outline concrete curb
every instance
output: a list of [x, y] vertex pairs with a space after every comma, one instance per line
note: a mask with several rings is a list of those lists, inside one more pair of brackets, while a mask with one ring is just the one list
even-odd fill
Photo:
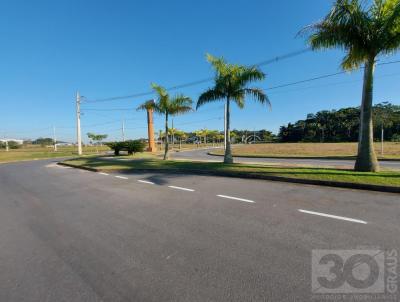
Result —
[[[235, 158], [250, 158], [275, 159], [302, 159], [323, 160], [354, 160], [357, 158], [354, 156], [330, 156], [326, 157], [308, 156], [310, 157], [304, 156], [295, 157], [293, 156], [272, 156], [250, 155], [234, 155]], [[388, 158], [386, 159], [378, 159], [378, 161], [396, 162], [400, 162], [400, 159]], [[218, 157], [222, 157], [225, 155], [221, 154], [217, 154], [211, 151], [206, 153], [208, 154], [207, 155]]]
[[[302, 184], [324, 186], [353, 189], [393, 193], [400, 193], [400, 187], [364, 184], [360, 184], [344, 182], [328, 181], [318, 180], [302, 179], [268, 175], [264, 175], [259, 173], [239, 172], [204, 171], [204, 170], [187, 169], [181, 170], [183, 169], [122, 169], [118, 170], [112, 170], [112, 172], [123, 173], [141, 172], [142, 173], [163, 173], [186, 174], [206, 175], [215, 176], [229, 177], [251, 179], [259, 179], [263, 180], [284, 182]], [[99, 169], [74, 165], [60, 162], [57, 164], [61, 165], [85, 170], [95, 172], [110, 172], [110, 170], [104, 169]]]

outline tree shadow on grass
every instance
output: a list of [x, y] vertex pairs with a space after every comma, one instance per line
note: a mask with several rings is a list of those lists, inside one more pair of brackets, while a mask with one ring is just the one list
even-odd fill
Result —
[[400, 178], [400, 172], [387, 171], [378, 173], [364, 172], [358, 172], [348, 169], [313, 168], [307, 167], [292, 167], [261, 166], [244, 164], [235, 164], [227, 165], [217, 162], [208, 162], [164, 161], [157, 159], [133, 159], [129, 161], [120, 161], [116, 159], [103, 159], [95, 157], [93, 158], [85, 158], [86, 164], [84, 165], [94, 168], [110, 168], [110, 166], [115, 166], [119, 173], [129, 174], [136, 173], [153, 173], [151, 170], [158, 174], [152, 176], [148, 180], [158, 184], [164, 184], [167, 182], [161, 173], [166, 171], [170, 175], [174, 175], [174, 177], [183, 176], [186, 174], [197, 175], [196, 171], [202, 172], [206, 172], [212, 175], [213, 170], [217, 173], [225, 172], [232, 174], [236, 173], [241, 174], [247, 173], [250, 174], [259, 174], [279, 176], [303, 175], [330, 176], [342, 176], [362, 178], [378, 177], [381, 178]]

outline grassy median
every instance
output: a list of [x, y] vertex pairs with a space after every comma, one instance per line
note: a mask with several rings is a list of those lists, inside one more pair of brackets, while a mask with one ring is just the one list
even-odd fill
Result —
[[[44, 159], [49, 158], [54, 158], [71, 157], [77, 155], [77, 148], [73, 146], [59, 146], [58, 151], [54, 151], [52, 147], [30, 146], [24, 146], [19, 149], [11, 149], [8, 151], [0, 150], [0, 163], [13, 162], [19, 161], [34, 160]], [[100, 146], [97, 148], [94, 146], [83, 146], [83, 155], [95, 155], [99, 152], [100, 153], [111, 150], [105, 146]]]
[[396, 172], [386, 171], [378, 173], [374, 173], [356, 172], [349, 170], [314, 168], [304, 168], [296, 167], [292, 168], [261, 165], [237, 164], [232, 164], [228, 165], [214, 162], [172, 161], [165, 161], [157, 159], [145, 159], [129, 160], [107, 159], [99, 157], [92, 157], [90, 158], [81, 158], [70, 160], [63, 162], [71, 165], [109, 171], [130, 171], [151, 170], [176, 172], [205, 173], [232, 176], [263, 178], [264, 177], [278, 177], [294, 179], [300, 179], [333, 182], [338, 182], [386, 186], [400, 187], [400, 172]]

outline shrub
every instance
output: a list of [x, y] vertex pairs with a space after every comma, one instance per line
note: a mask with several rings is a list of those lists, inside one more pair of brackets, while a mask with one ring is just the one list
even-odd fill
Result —
[[392, 142], [400, 142], [400, 134], [394, 134], [392, 137]]
[[22, 147], [23, 146], [14, 141], [9, 141], [8, 144], [9, 148], [12, 149], [18, 149]]
[[104, 144], [108, 145], [107, 146], [113, 150], [115, 155], [118, 156], [120, 155], [120, 151], [124, 149], [125, 145], [124, 146], [124, 142], [109, 142]]
[[145, 145], [142, 141], [138, 140], [130, 140], [125, 142], [125, 149], [128, 151], [128, 155], [131, 155], [138, 152], [143, 152], [145, 147]]
[[5, 149], [6, 148], [6, 144], [4, 142], [0, 142], [0, 149]]

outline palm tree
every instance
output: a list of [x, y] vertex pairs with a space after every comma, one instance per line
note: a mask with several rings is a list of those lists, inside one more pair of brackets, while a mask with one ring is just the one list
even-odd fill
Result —
[[217, 58], [208, 54], [207, 59], [215, 70], [215, 82], [214, 87], [209, 89], [200, 95], [197, 104], [196, 109], [207, 103], [219, 100], [226, 100], [226, 124], [225, 135], [227, 143], [226, 146], [224, 159], [224, 163], [233, 163], [233, 159], [231, 150], [230, 133], [230, 105], [231, 101], [235, 102], [240, 109], [244, 109], [246, 96], [250, 96], [261, 103], [270, 105], [267, 95], [259, 88], [248, 88], [247, 85], [251, 82], [264, 80], [265, 74], [257, 68], [253, 66], [249, 67], [241, 65], [227, 63], [223, 58]]
[[379, 166], [373, 146], [372, 104], [373, 98], [373, 78], [375, 63], [378, 56], [382, 54], [391, 54], [400, 48], [400, 0], [376, 0], [368, 7], [362, 4], [362, 0], [337, 0], [330, 12], [322, 21], [307, 27], [302, 30], [310, 33], [309, 42], [313, 49], [336, 48], [342, 48], [347, 52], [342, 62], [342, 69], [347, 70], [352, 70], [364, 64], [364, 80], [361, 109], [358, 153], [355, 167], [355, 171], [367, 171], [374, 172], [379, 170]]
[[[178, 94], [172, 97], [168, 94], [167, 90], [163, 87], [153, 83], [152, 86], [153, 89], [157, 95], [157, 100], [151, 101], [146, 102], [137, 108], [139, 110], [146, 110], [149, 108], [153, 109], [156, 113], [165, 115], [165, 133], [168, 134], [169, 133], [168, 120], [169, 116], [172, 116], [188, 112], [192, 110], [192, 100], [188, 97], [181, 94]], [[169, 159], [169, 143], [167, 138], [165, 144], [164, 160]]]

